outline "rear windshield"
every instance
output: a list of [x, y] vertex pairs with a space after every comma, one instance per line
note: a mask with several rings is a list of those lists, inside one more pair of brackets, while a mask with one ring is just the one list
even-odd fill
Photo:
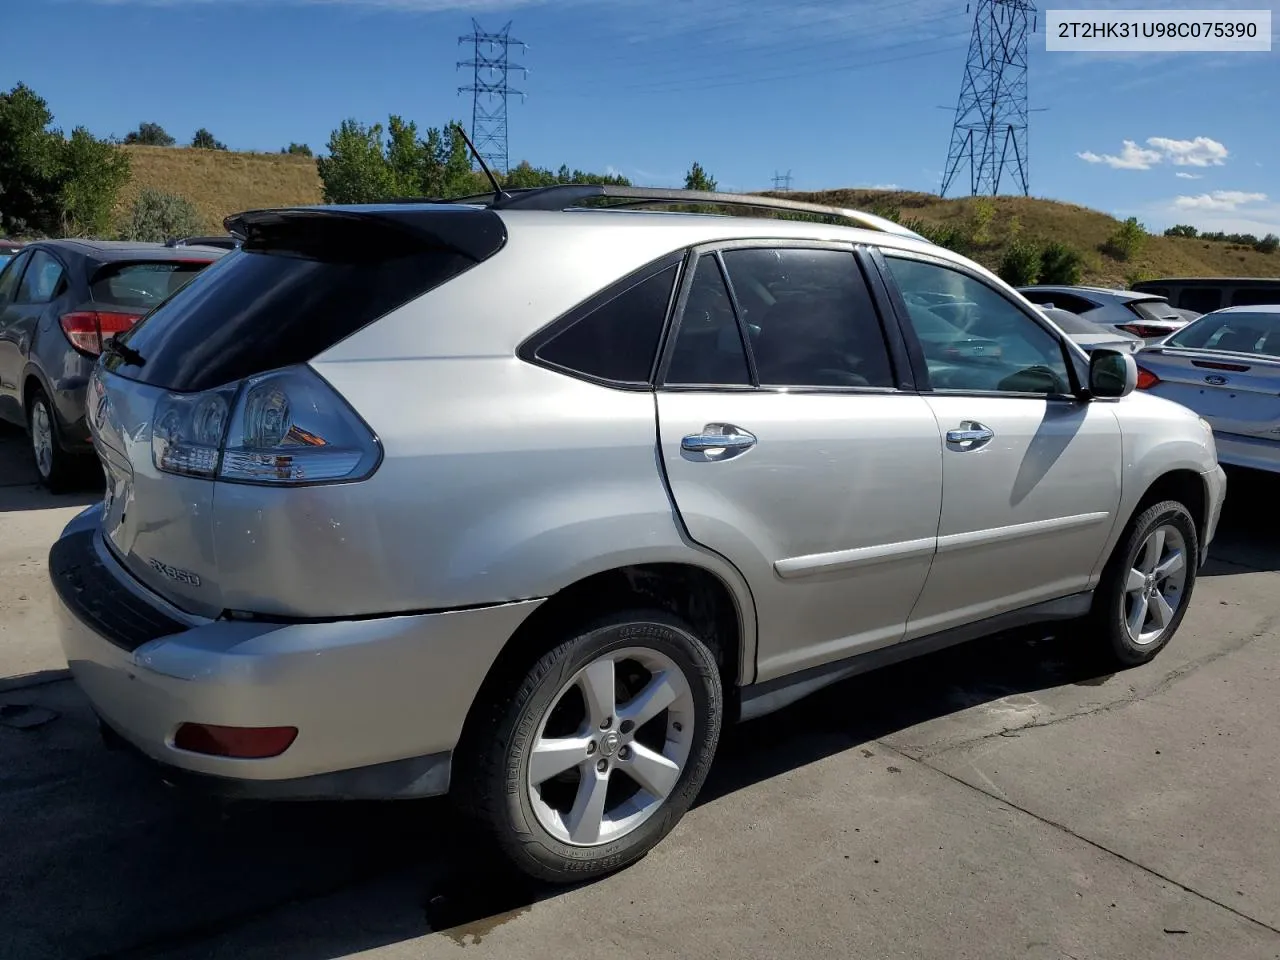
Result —
[[1280, 356], [1280, 312], [1274, 313], [1224, 313], [1207, 315], [1191, 323], [1165, 341], [1166, 346], [1258, 354], [1268, 356]]
[[1100, 334], [1108, 332], [1105, 328], [1091, 321], [1081, 317], [1065, 309], [1045, 311], [1058, 327], [1068, 334]]
[[1135, 300], [1128, 303], [1129, 308], [1139, 315], [1144, 320], [1163, 322], [1171, 321], [1180, 322], [1182, 318], [1175, 312], [1167, 301], [1154, 299], [1150, 300]]
[[354, 261], [314, 259], [293, 254], [239, 250], [226, 254], [119, 338], [144, 361], [138, 367], [116, 353], [111, 354], [105, 364], [115, 373], [172, 390], [197, 391], [228, 383], [260, 372], [307, 361], [345, 337], [470, 266], [472, 261], [450, 251], [418, 249], [410, 254], [383, 258], [362, 257]]
[[209, 261], [187, 262], [175, 261], [139, 262], [109, 263], [96, 272], [90, 284], [90, 298], [97, 303], [143, 310], [151, 309], [182, 287], [198, 273], [209, 265]]

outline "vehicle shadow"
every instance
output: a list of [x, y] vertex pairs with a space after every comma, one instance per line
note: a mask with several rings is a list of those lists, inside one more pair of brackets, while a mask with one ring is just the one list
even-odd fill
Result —
[[1280, 491], [1280, 476], [1263, 472], [1229, 468], [1227, 494], [1219, 527], [1209, 554], [1221, 563], [1202, 570], [1201, 575], [1207, 577], [1236, 574], [1247, 568], [1259, 571], [1280, 571], [1280, 513], [1274, 508]]
[[[471, 842], [447, 800], [377, 803], [216, 806], [163, 786], [126, 754], [103, 749], [92, 713], [72, 683], [49, 674], [0, 682], [0, 877], [1, 955], [10, 960], [56, 957], [268, 956], [282, 960], [333, 960], [435, 932], [468, 946], [541, 900], [572, 894], [570, 890], [533, 883], [511, 873], [492, 852]], [[996, 636], [845, 681], [760, 721], [729, 728], [697, 806], [702, 807], [770, 778], [851, 749], [882, 751], [874, 742], [976, 706], [1059, 686], [1095, 686], [1107, 678], [1079, 653], [1070, 633], [1039, 629]], [[1280, 569], [1280, 552], [1272, 525], [1258, 523], [1258, 499], [1243, 496], [1222, 522], [1226, 548], [1260, 558], [1258, 569]], [[1229, 559], [1206, 568], [1213, 575], [1241, 574], [1243, 561]]]
[[52, 494], [39, 485], [35, 466], [24, 434], [16, 428], [7, 428], [0, 432], [0, 514], [15, 512], [90, 505], [102, 496], [102, 471], [91, 461], [81, 470], [74, 488], [62, 494]]

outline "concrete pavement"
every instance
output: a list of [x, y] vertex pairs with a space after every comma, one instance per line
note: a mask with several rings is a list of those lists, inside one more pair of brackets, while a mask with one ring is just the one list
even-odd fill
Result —
[[0, 440], [0, 956], [9, 960], [104, 957], [182, 960], [482, 957], [526, 960], [612, 957], [1123, 958], [1280, 958], [1280, 712], [1274, 693], [1280, 674], [1280, 549], [1270, 506], [1275, 484], [1232, 480], [1227, 519], [1179, 636], [1153, 665], [1097, 677], [1073, 653], [1070, 635], [997, 637], [839, 685], [778, 715], [731, 731], [699, 805], [650, 857], [614, 878], [573, 890], [546, 890], [509, 879], [459, 845], [447, 804], [250, 807], [229, 814], [183, 799], [100, 746], [84, 699], [57, 671], [63, 665], [50, 628], [44, 558], [56, 530], [97, 491], [55, 502], [26, 483], [14, 440]]

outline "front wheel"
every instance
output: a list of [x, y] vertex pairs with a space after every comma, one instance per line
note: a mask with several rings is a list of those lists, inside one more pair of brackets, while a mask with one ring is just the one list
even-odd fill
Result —
[[712, 652], [687, 624], [662, 611], [633, 611], [609, 617], [575, 634], [542, 656], [513, 689], [490, 705], [492, 723], [479, 727], [463, 748], [473, 753], [460, 759], [465, 804], [516, 868], [538, 879], [560, 883], [590, 880], [635, 862], [666, 836], [689, 808], [705, 780], [719, 739], [724, 701], [719, 673]]
[[1186, 612], [1197, 577], [1199, 548], [1195, 522], [1186, 507], [1177, 501], [1165, 501], [1149, 507], [1133, 521], [1104, 572], [1095, 596], [1094, 629], [1099, 648], [1117, 667], [1130, 667], [1151, 661], [1172, 639]]

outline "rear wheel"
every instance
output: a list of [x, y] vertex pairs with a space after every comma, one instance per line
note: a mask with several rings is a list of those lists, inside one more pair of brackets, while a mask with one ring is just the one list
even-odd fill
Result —
[[42, 388], [35, 387], [28, 413], [28, 424], [31, 449], [40, 483], [52, 492], [64, 492], [73, 481], [77, 465], [76, 459], [62, 449], [56, 420], [52, 406]]
[[1149, 662], [1167, 645], [1176, 632], [1187, 609], [1197, 577], [1199, 548], [1195, 522], [1186, 507], [1177, 501], [1166, 501], [1153, 505], [1135, 518], [1108, 564], [1094, 598], [1093, 627], [1099, 651], [1117, 666], [1126, 667]]
[[516, 868], [539, 879], [555, 882], [578, 882], [613, 872], [639, 859], [669, 833], [693, 802], [706, 777], [719, 737], [724, 697], [714, 655], [687, 624], [662, 611], [633, 611], [610, 617], [574, 634], [541, 657], [507, 693], [490, 704], [490, 724], [478, 724], [462, 750], [460, 791], [466, 811], [475, 817]]

